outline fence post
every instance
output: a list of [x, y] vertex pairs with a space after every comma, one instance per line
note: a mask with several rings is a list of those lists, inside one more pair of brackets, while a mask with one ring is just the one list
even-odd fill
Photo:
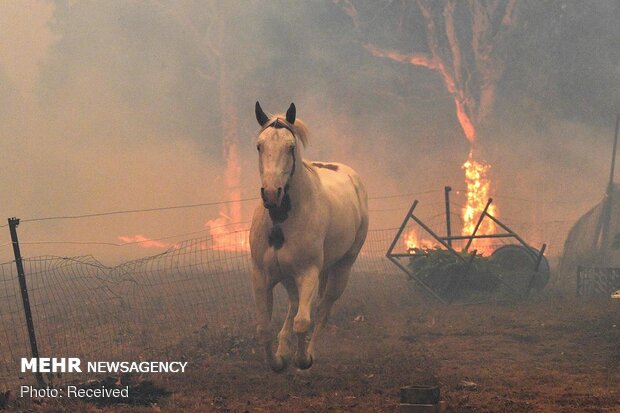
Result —
[[[20, 287], [23, 305], [30, 342], [32, 357], [38, 359], [39, 357], [35, 331], [32, 315], [23, 265], [16, 228], [19, 224], [19, 219], [14, 217], [8, 219], [8, 221], [13, 249]], [[41, 372], [34, 372], [38, 384], [42, 386], [45, 384]]]
[[447, 234], [447, 243], [450, 247], [452, 246], [451, 233], [451, 223], [450, 200], [450, 195], [451, 187], [447, 185], [444, 189], [445, 201], [446, 226]]

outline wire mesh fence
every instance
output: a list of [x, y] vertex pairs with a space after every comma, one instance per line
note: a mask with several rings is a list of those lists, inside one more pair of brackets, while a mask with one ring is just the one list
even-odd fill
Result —
[[[67, 257], [46, 256], [23, 259], [40, 357], [78, 357], [84, 360], [133, 360], [170, 355], [178, 341], [197, 331], [207, 331], [213, 334], [235, 331], [248, 326], [253, 318], [253, 300], [250, 277], [251, 268], [250, 253], [247, 244], [248, 230], [240, 230], [213, 237], [196, 238], [176, 244], [164, 253], [124, 263], [114, 267], [106, 267], [91, 256]], [[0, 264], [0, 382], [8, 384], [33, 378], [18, 376], [21, 357], [31, 357], [15, 262]], [[395, 233], [392, 229], [370, 231], [367, 242], [355, 266], [349, 287], [353, 292], [347, 295], [350, 305], [360, 307], [362, 294], [354, 293], [363, 286], [386, 290], [380, 284], [403, 282], [404, 277], [397, 273], [383, 256]], [[276, 291], [275, 312], [285, 312], [285, 296], [282, 291]]]
[[[126, 262], [113, 267], [106, 266], [91, 256], [68, 257], [44, 256], [23, 259], [40, 357], [78, 357], [83, 360], [130, 360], [175, 358], [179, 356], [179, 343], [196, 332], [212, 334], [236, 334], [242, 330], [247, 332], [253, 324], [254, 305], [250, 278], [251, 266], [247, 227], [240, 226], [237, 230], [183, 241], [173, 245], [163, 253]], [[371, 230], [356, 263], [347, 290], [337, 306], [347, 314], [362, 314], [373, 311], [377, 304], [367, 302], [369, 294], [380, 303], [393, 303], [396, 297], [410, 297], [406, 276], [384, 257], [397, 228]], [[30, 357], [30, 347], [15, 262], [0, 264], [0, 383], [7, 385], [34, 380], [30, 375], [19, 375], [21, 357]], [[439, 233], [445, 232], [445, 217], [442, 212], [425, 217], [425, 222]], [[274, 315], [285, 313], [286, 299], [283, 289], [276, 288]], [[525, 239], [538, 231], [538, 227], [521, 225]], [[62, 381], [68, 378], [47, 377], [48, 380]], [[406, 241], [400, 240], [399, 247], [406, 250]], [[459, 228], [458, 218], [454, 218], [453, 227]]]

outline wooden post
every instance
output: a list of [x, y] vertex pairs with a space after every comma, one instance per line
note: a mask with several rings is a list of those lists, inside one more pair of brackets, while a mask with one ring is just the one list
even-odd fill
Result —
[[451, 223], [450, 200], [450, 195], [451, 187], [447, 185], [444, 189], [445, 197], [445, 206], [446, 222], [447, 238], [447, 242], [449, 246], [452, 246], [451, 231]]
[[[31, 349], [32, 357], [38, 359], [39, 357], [35, 331], [30, 304], [27, 286], [19, 244], [16, 227], [19, 225], [19, 219], [14, 217], [8, 219], [8, 221], [15, 259], [15, 261], [21, 293], [28, 332]], [[36, 371], [35, 376], [40, 387], [45, 385], [42, 374]]]
[[534, 281], [538, 274], [539, 268], [547, 246], [544, 242], [538, 254], [535, 266], [534, 271], [529, 279], [525, 294], [527, 296], [528, 296], [534, 284]]

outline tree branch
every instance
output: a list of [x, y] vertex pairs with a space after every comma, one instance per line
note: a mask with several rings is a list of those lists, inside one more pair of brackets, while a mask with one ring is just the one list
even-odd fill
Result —
[[371, 43], [364, 44], [364, 48], [370, 52], [373, 56], [378, 57], [388, 58], [396, 62], [412, 64], [413, 65], [425, 67], [432, 70], [436, 70], [435, 61], [429, 56], [423, 53], [405, 54], [393, 49], [386, 49], [380, 48]]
[[505, 13], [501, 23], [504, 26], [514, 26], [515, 23], [514, 18], [515, 10], [516, 8], [517, 0], [509, 0], [508, 4], [507, 4]]
[[361, 27], [360, 22], [359, 15], [356, 8], [351, 0], [333, 0], [335, 5], [339, 5], [348, 16], [352, 19], [353, 25], [356, 31], [360, 31]]
[[433, 18], [431, 6], [424, 0], [418, 0], [417, 3], [427, 23], [427, 40], [428, 46], [431, 52], [434, 63], [434, 66], [441, 74], [447, 89], [451, 94], [457, 94], [457, 89], [453, 75], [447, 67], [439, 49], [439, 45], [435, 23]]
[[470, 8], [472, 16], [472, 49], [475, 55], [475, 59], [478, 60], [480, 56], [487, 58], [491, 50], [487, 47], [487, 43], [485, 35], [488, 34], [490, 28], [488, 16], [483, 6], [479, 0], [470, 0]]
[[444, 17], [446, 29], [446, 35], [452, 54], [453, 70], [457, 87], [462, 88], [462, 59], [459, 41], [456, 32], [454, 22], [454, 17], [453, 17], [456, 4], [454, 0], [448, 0], [444, 8]]

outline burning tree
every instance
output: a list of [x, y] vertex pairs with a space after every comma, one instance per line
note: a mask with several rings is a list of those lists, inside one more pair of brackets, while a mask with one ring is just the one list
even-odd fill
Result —
[[[425, 23], [427, 51], [408, 52], [380, 46], [366, 39], [364, 33], [364, 24], [358, 10], [358, 4], [352, 0], [334, 0], [351, 19], [354, 27], [362, 35], [364, 48], [374, 56], [434, 71], [440, 76], [446, 89], [454, 101], [457, 118], [465, 136], [470, 144], [468, 159], [463, 165], [467, 186], [467, 201], [463, 213], [463, 235], [471, 234], [476, 223], [477, 217], [482, 211], [490, 194], [490, 181], [487, 176], [490, 165], [476, 159], [476, 140], [479, 127], [485, 123], [492, 111], [495, 99], [497, 82], [501, 79], [505, 67], [504, 60], [497, 50], [505, 37], [514, 26], [517, 0], [482, 0], [430, 2], [426, 0], [417, 0], [417, 7]], [[411, 3], [401, 1], [397, 29], [403, 30]], [[481, 234], [494, 234], [495, 228], [493, 221], [485, 220], [479, 230]], [[469, 18], [467, 24], [455, 25], [455, 18], [458, 14], [460, 21]], [[478, 240], [476, 247], [485, 250], [484, 240]], [[498, 213], [492, 204], [487, 211], [493, 215]]]
[[234, 102], [232, 73], [230, 64], [225, 53], [226, 31], [228, 23], [234, 12], [223, 2], [207, 1], [196, 3], [196, 7], [180, 7], [165, 3], [159, 4], [160, 8], [189, 35], [193, 45], [197, 47], [204, 60], [204, 66], [197, 68], [197, 72], [205, 81], [217, 83], [223, 147], [223, 158], [226, 164], [224, 174], [225, 197], [228, 202], [221, 206], [218, 218], [209, 220], [205, 224], [213, 237], [217, 248], [249, 249], [249, 242], [239, 241], [238, 237], [231, 238], [231, 233], [241, 228], [236, 228], [242, 219], [240, 184], [241, 178], [241, 170], [238, 151], [239, 139], [236, 110]]

